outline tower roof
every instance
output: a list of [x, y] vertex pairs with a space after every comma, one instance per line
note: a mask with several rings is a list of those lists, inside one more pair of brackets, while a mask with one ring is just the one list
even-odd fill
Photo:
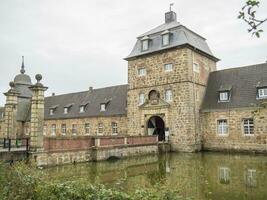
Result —
[[14, 81], [15, 85], [30, 85], [28, 86], [32, 85], [31, 79], [29, 75], [25, 74], [24, 58], [24, 56], [22, 56], [22, 63], [21, 67], [20, 74], [19, 74], [15, 76]]

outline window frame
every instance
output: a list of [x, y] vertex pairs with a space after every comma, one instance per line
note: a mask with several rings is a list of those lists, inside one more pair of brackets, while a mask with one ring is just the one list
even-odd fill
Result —
[[112, 129], [112, 135], [118, 135], [118, 123], [117, 122], [113, 122], [111, 123]]
[[[61, 135], [66, 135], [67, 129], [67, 128], [66, 124], [61, 124]], [[64, 130], [64, 131], [63, 132], [63, 130]]]
[[[162, 45], [163, 47], [171, 45], [170, 44], [170, 34], [168, 33], [166, 33], [162, 35]], [[164, 38], [167, 37], [167, 42], [165, 45], [164, 41]]]
[[43, 135], [46, 136], [47, 134], [47, 126], [48, 125], [44, 124], [43, 129]]
[[[169, 103], [173, 101], [173, 94], [172, 89], [166, 89], [164, 93], [165, 101]], [[170, 92], [169, 94], [167, 93]]]
[[85, 111], [85, 106], [84, 105], [80, 105], [79, 108], [79, 113], [84, 113]]
[[54, 109], [50, 108], [52, 109], [49, 109], [49, 113], [50, 115], [54, 115]]
[[[217, 122], [217, 133], [218, 135], [223, 137], [224, 136], [228, 136], [229, 134], [229, 127], [228, 120], [226, 119], [218, 119]], [[220, 122], [224, 122], [221, 126]]]
[[68, 114], [69, 110], [69, 108], [68, 107], [64, 107], [64, 111], [63, 112], [64, 114]]
[[[139, 93], [138, 100], [138, 105], [143, 105], [145, 102], [145, 94], [143, 93]], [[142, 101], [140, 100], [142, 99]], [[141, 97], [142, 95], [142, 98]]]
[[193, 72], [199, 73], [200, 72], [200, 68], [199, 63], [195, 62], [193, 62]]
[[[246, 118], [242, 120], [243, 131], [243, 135], [246, 136], [254, 136], [255, 134], [255, 123], [253, 118]], [[244, 123], [247, 121], [249, 123]], [[252, 120], [252, 124], [251, 122]]]
[[51, 136], [56, 136], [57, 127], [56, 124], [52, 124], [51, 127]]
[[90, 129], [91, 129], [90, 123], [85, 123], [84, 126], [85, 131], [85, 135], [90, 135], [90, 131], [91, 133]]
[[258, 88], [258, 98], [261, 99], [266, 99], [267, 97], [267, 87], [262, 87], [264, 88]]
[[101, 103], [100, 106], [100, 110], [101, 112], [105, 112], [106, 110], [106, 104], [105, 103]]
[[[166, 63], [168, 64], [164, 64], [164, 70], [165, 72], [169, 72], [173, 71], [173, 64], [171, 63]], [[168, 66], [172, 66], [169, 68], [165, 68]]]
[[[103, 135], [104, 131], [104, 125], [101, 121], [101, 123], [98, 123], [97, 134], [97, 135], [101, 135], [99, 136]], [[100, 130], [101, 130], [101, 131], [100, 132]]]
[[71, 129], [72, 135], [75, 135], [73, 136], [77, 135], [77, 124], [72, 124], [72, 128]]
[[[229, 102], [230, 100], [230, 91], [220, 91], [219, 94], [219, 102]], [[224, 94], [227, 94], [227, 99], [220, 98], [222, 97], [226, 97], [222, 95]]]
[[[145, 67], [141, 67], [137, 69], [137, 74], [139, 77], [143, 77], [147, 75], [146, 68]], [[142, 72], [144, 73], [139, 73]]]
[[[144, 39], [146, 40], [142, 40], [141, 43], [141, 48], [143, 52], [146, 51], [150, 50], [149, 49], [149, 39]], [[146, 45], [145, 46], [145, 44], [146, 44]], [[147, 48], [144, 48], [145, 47]]]

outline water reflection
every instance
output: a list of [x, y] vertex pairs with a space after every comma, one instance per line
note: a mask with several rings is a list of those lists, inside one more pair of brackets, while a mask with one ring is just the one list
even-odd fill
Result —
[[105, 184], [110, 187], [113, 187], [131, 192], [137, 188], [152, 187], [156, 185], [173, 189], [179, 190], [181, 194], [184, 198], [201, 199], [214, 199], [218, 200], [223, 199], [267, 199], [267, 157], [262, 155], [255, 156], [245, 155], [234, 155], [215, 153], [183, 154], [176, 154], [166, 154], [158, 156], [151, 156], [139, 157], [111, 162], [88, 163], [84, 164], [70, 165], [46, 169], [45, 174], [49, 177], [54, 177], [54, 181], [61, 181], [85, 178], [88, 182], [93, 183], [99, 182]]

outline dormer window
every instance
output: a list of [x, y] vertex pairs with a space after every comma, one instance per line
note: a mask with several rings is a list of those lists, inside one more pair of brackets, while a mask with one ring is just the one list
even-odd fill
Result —
[[54, 115], [54, 109], [50, 109], [49, 113], [50, 115]]
[[162, 46], [168, 46], [170, 43], [170, 32], [167, 30], [166, 30], [161, 34], [162, 36]]
[[230, 85], [221, 85], [219, 90], [218, 93], [219, 91], [218, 101], [221, 102], [229, 102], [230, 100], [232, 86]]
[[82, 105], [79, 107], [79, 112], [82, 113], [86, 112], [85, 111], [85, 107], [86, 106]]
[[66, 107], [64, 109], [64, 114], [68, 114], [69, 109], [70, 108]]
[[147, 51], [149, 48], [149, 37], [148, 36], [144, 36], [141, 40], [141, 50], [143, 51]]
[[267, 98], [267, 87], [265, 88], [258, 88], [258, 95], [259, 99], [263, 99]]
[[229, 92], [227, 91], [223, 92], [220, 92], [219, 95], [219, 100], [222, 101], [229, 101]]
[[106, 111], [106, 104], [102, 103], [101, 105], [100, 103], [100, 111]]

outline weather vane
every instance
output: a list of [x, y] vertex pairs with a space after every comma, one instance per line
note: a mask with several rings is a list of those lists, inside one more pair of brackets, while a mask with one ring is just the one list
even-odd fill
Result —
[[174, 4], [175, 3], [170, 3], [169, 9], [171, 10], [169, 11], [172, 11], [172, 7]]

